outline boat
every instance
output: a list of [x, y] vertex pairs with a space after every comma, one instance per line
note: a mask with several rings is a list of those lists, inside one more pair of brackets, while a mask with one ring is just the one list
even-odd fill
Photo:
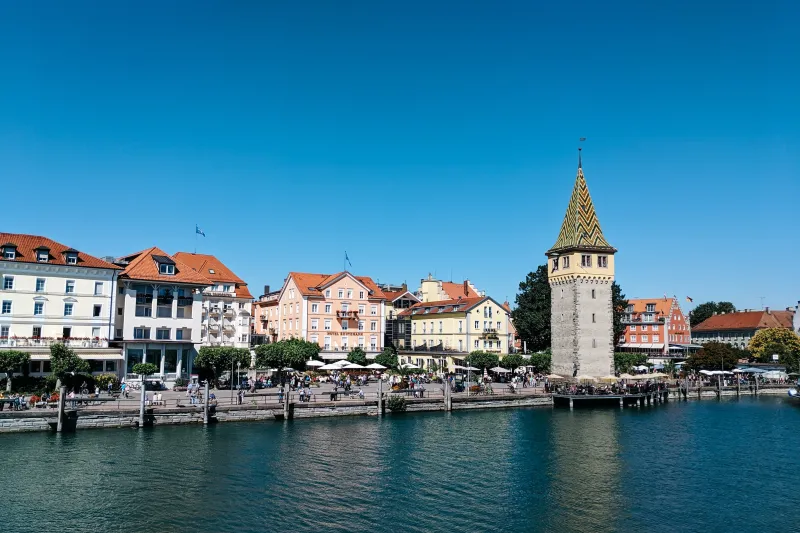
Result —
[[789, 388], [787, 392], [789, 397], [795, 400], [800, 401], [800, 390], [799, 392], [797, 388]]

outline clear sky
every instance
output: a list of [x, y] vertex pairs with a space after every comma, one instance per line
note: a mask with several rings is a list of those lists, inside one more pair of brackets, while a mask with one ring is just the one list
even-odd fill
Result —
[[169, 253], [193, 250], [195, 222], [205, 231], [197, 251], [216, 254], [260, 294], [262, 284], [278, 287], [289, 270], [333, 273], [342, 269], [345, 249], [357, 274], [416, 287], [428, 271], [443, 279], [469, 279], [497, 299], [514, 298], [520, 280], [545, 260], [543, 252], [555, 242], [575, 177], [577, 138], [585, 137], [584, 168], [606, 238], [618, 248], [617, 277], [628, 297], [692, 296], [696, 302], [731, 299], [738, 307], [786, 307], [800, 299], [800, 72], [799, 3], [793, 0], [625, 2], [294, 1], [290, 2], [0, 1], [0, 230], [44, 235], [95, 255], [120, 255], [157, 245]]

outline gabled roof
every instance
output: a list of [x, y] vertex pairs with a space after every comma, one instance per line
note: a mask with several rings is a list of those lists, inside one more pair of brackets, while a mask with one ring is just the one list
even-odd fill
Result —
[[248, 288], [246, 283], [229, 269], [226, 265], [213, 255], [184, 252], [176, 252], [174, 257], [205, 277], [210, 280], [216, 282], [226, 282], [235, 284], [235, 294], [237, 298], [241, 298], [254, 299]]
[[655, 314], [665, 316], [669, 315], [672, 308], [673, 303], [677, 303], [675, 298], [662, 298], [640, 299], [628, 299], [628, 304], [633, 306], [633, 313], [638, 314], [647, 312], [647, 304], [655, 304]]
[[414, 294], [407, 290], [392, 291], [388, 291], [384, 290], [383, 292], [385, 297], [386, 297], [387, 301], [392, 302], [404, 296], [408, 295], [409, 298], [419, 302], [419, 298], [417, 298]]
[[606, 240], [601, 229], [582, 169], [579, 165], [573, 190], [557, 241], [547, 253], [553, 253], [576, 249], [603, 251], [611, 253], [617, 252]]
[[757, 311], [737, 312], [715, 315], [697, 325], [691, 327], [693, 332], [728, 330], [750, 330], [770, 328], [792, 328], [793, 311], [770, 311], [763, 310]]
[[[487, 297], [461, 298], [439, 301], [418, 303], [413, 306], [398, 313], [398, 316], [427, 315], [433, 315], [441, 313], [460, 312], [465, 312], [471, 309], [477, 305], [491, 298]], [[453, 311], [455, 306], [459, 307], [457, 311]], [[428, 313], [424, 313], [425, 309], [428, 309]]]
[[[449, 282], [442, 282], [442, 290], [451, 298], [456, 298], [460, 297], [465, 298], [474, 298], [480, 296], [470, 287], [468, 282], [459, 283]], [[464, 287], [466, 283], [466, 292]]]
[[[16, 256], [14, 260], [5, 260], [10, 262], [31, 263], [39, 263], [35, 251], [49, 249], [49, 261], [41, 264], [67, 265], [65, 253], [72, 252], [77, 254], [77, 264], [68, 266], [74, 266], [91, 268], [120, 269], [117, 266], [85, 253], [78, 251], [45, 237], [35, 235], [0, 233], [0, 242], [6, 243], [2, 247], [12, 246], [16, 247]], [[0, 260], [4, 260], [1, 255]]]
[[[128, 263], [119, 277], [134, 280], [161, 281], [167, 283], [181, 283], [201, 285], [212, 285], [212, 282], [181, 261], [167, 254], [155, 246], [137, 253], [120, 258]], [[156, 259], [159, 256], [163, 256], [175, 262], [175, 275], [164, 275], [159, 272]]]
[[334, 274], [318, 274], [310, 273], [290, 272], [288, 276], [294, 280], [295, 284], [302, 295], [309, 296], [322, 296], [325, 288], [346, 275], [351, 277], [366, 287], [372, 293], [368, 299], [385, 299], [385, 295], [370, 277], [362, 276], [355, 276], [346, 271]]

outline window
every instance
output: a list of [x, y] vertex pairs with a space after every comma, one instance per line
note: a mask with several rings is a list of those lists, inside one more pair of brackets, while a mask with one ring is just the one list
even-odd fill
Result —
[[74, 293], [75, 291], [75, 281], [73, 280], [67, 280], [66, 282], [65, 289], [65, 293]]
[[[245, 308], [245, 304], [241, 302], [238, 305], [238, 307], [240, 310]], [[179, 296], [181, 296], [180, 293]]]
[[564, 289], [561, 289], [560, 292], [560, 296], [562, 300], [564, 297]]
[[64, 308], [64, 316], [72, 316], [73, 312], [73, 303], [65, 303]]
[[644, 324], [643, 326], [642, 324], [641, 330], [643, 331], [647, 331], [648, 329], [648, 325]]
[[324, 338], [324, 349], [326, 350], [330, 350], [331, 348], [331, 337], [327, 336], [325, 337]]
[[370, 326], [370, 331], [377, 331], [377, 322], [375, 321], [371, 321]]
[[293, 325], [293, 323], [292, 319], [289, 319], [288, 324], [288, 328], [291, 329], [292, 329]]
[[311, 329], [313, 330], [317, 330], [318, 328], [318, 319], [312, 319], [311, 322]]
[[93, 327], [92, 330], [92, 335], [91, 333], [92, 338], [99, 338], [101, 329], [100, 327]]
[[13, 290], [14, 284], [14, 277], [12, 276], [4, 276], [3, 281], [3, 289], [6, 290]]
[[314, 303], [311, 307], [311, 312], [314, 313], [318, 313], [318, 304]]
[[364, 337], [358, 337], [358, 347], [362, 349], [364, 348]]
[[311, 335], [310, 338], [310, 342], [314, 343], [318, 343], [318, 336], [316, 335]]
[[370, 350], [372, 351], [376, 351], [377, 349], [377, 337], [370, 337]]
[[159, 273], [163, 275], [174, 275], [175, 273], [175, 266], [172, 264], [163, 263], [159, 263]]
[[10, 301], [3, 301], [2, 304], [2, 314], [11, 314], [12, 310], [12, 302]]
[[440, 319], [439, 324], [439, 333], [442, 333], [443, 331], [443, 323]]
[[559, 262], [558, 258], [554, 258], [552, 261], [552, 268], [551, 273], [557, 271], [559, 268]]
[[562, 265], [564, 269], [569, 268], [570, 263], [569, 262], [569, 256], [564, 256], [562, 259]]
[[372, 305], [370, 308], [370, 314], [374, 316], [377, 315], [377, 307], [376, 305]]
[[591, 255], [586, 254], [582, 254], [584, 255], [581, 255], [581, 266], [584, 267], [590, 267], [592, 266]]
[[642, 335], [641, 338], [642, 342], [648, 342], [649, 340], [649, 336], [647, 335]]
[[596, 348], [596, 339], [592, 339], [592, 347], [595, 348]]
[[655, 332], [659, 331], [659, 326], [657, 325], [653, 325], [652, 328], [653, 331]]
[[43, 302], [35, 302], [34, 305], [34, 315], [43, 315]]
[[596, 320], [595, 313], [592, 313], [592, 323], [596, 323]]
[[352, 299], [352, 297], [353, 291], [349, 289], [347, 291], [347, 299]]
[[413, 322], [412, 325], [412, 334], [416, 334], [417, 327], [417, 323], [415, 322]]
[[15, 255], [16, 249], [11, 247], [6, 247], [8, 248], [4, 248], [3, 258], [6, 260], [13, 260], [15, 259]]
[[463, 351], [463, 342], [464, 341], [460, 340], [458, 342], [458, 350], [459, 352]]
[[653, 335], [653, 341], [657, 343], [658, 342], [660, 342], [660, 336], [658, 335]]
[[638, 342], [637, 341], [637, 336], [635, 335], [631, 335], [630, 338], [632, 343]]
[[299, 314], [300, 312], [300, 307], [298, 302], [296, 305], [295, 303], [295, 312]]
[[35, 338], [40, 338], [41, 336], [42, 327], [40, 326], [33, 326], [32, 331], [32, 337]]
[[480, 325], [479, 326], [479, 321], [476, 320], [474, 323], [474, 329], [479, 329]]
[[45, 289], [45, 279], [40, 278], [36, 278], [36, 292], [43, 292]]
[[331, 330], [331, 319], [330, 321], [329, 319], [324, 321], [324, 330], [329, 331]]
[[349, 329], [349, 321], [347, 320], [343, 320], [345, 321], [342, 321], [341, 329], [344, 331]]
[[10, 330], [9, 326], [0, 326], [0, 337], [7, 338], [9, 335]]
[[134, 328], [134, 339], [149, 339], [150, 337], [150, 329], [148, 328]]
[[101, 315], [102, 309], [102, 305], [94, 305], [93, 308], [93, 317], [100, 317]]
[[592, 289], [591, 292], [591, 297], [592, 299], [596, 299], [596, 293], [595, 289]]
[[326, 298], [330, 298], [331, 297], [331, 293], [330, 289], [329, 289], [325, 291], [325, 296]]
[[290, 299], [294, 299], [295, 295], [295, 291], [294, 288], [290, 288], [288, 292], [289, 292], [289, 297]]
[[655, 312], [655, 304], [653, 303], [650, 303], [646, 304], [646, 311], [649, 313], [651, 313]]
[[176, 340], [183, 340], [183, 330], [181, 329], [176, 329]]
[[635, 325], [631, 325], [630, 327], [630, 331], [635, 332], [633, 331], [637, 331], [637, 326]]
[[118, 289], [118, 294], [123, 294], [125, 293], [125, 289], [124, 286], [119, 286]]
[[600, 255], [599, 257], [598, 255], [598, 267], [603, 268], [607, 268], [608, 264], [607, 263], [607, 256]]
[[359, 315], [364, 315], [366, 311], [366, 309], [365, 305], [359, 305], [358, 307], [358, 311]]
[[497, 328], [496, 326], [497, 331], [500, 331], [501, 329], [501, 322], [499, 321], [497, 321]]
[[364, 291], [360, 291], [359, 294], [359, 299], [364, 299], [365, 295]]
[[358, 329], [359, 331], [363, 331], [365, 327], [365, 322], [362, 320], [361, 319], [358, 323]]
[[157, 334], [156, 339], [161, 340], [169, 340], [170, 338], [170, 329], [157, 329], [156, 334]]
[[94, 295], [98, 296], [103, 294], [103, 283], [101, 282], [95, 282], [94, 289]]
[[422, 322], [423, 331], [423, 335], [425, 333], [427, 333], [427, 327], [425, 322]]
[[349, 311], [349, 305], [348, 303], [344, 303], [343, 302], [341, 311], [345, 312]]
[[479, 348], [479, 341], [477, 340], [474, 341], [474, 346], [475, 348]]
[[339, 299], [343, 299], [344, 295], [344, 291], [341, 289], [339, 290], [338, 291], [338, 297]]
[[325, 313], [330, 315], [332, 308], [331, 304], [326, 304], [325, 307]]

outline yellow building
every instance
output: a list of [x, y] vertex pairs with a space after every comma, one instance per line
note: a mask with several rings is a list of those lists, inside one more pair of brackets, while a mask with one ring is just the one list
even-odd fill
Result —
[[476, 296], [471, 298], [460, 298], [436, 301], [423, 301], [400, 313], [399, 317], [411, 317], [411, 350], [400, 350], [399, 356], [402, 362], [410, 362], [427, 369], [433, 361], [440, 367], [444, 365], [451, 369], [455, 364], [463, 364], [463, 358], [471, 351], [480, 350], [498, 354], [501, 358], [514, 346], [509, 311], [501, 304], [486, 296]]

